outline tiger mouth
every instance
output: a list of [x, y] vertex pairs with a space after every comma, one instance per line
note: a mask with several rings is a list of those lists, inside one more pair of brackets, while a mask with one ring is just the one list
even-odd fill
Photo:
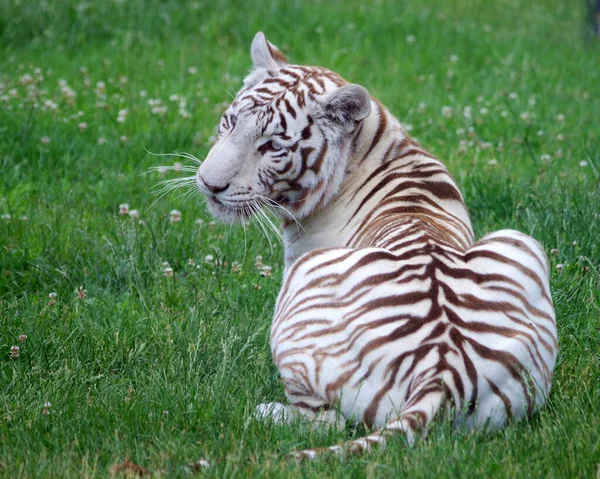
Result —
[[256, 209], [263, 205], [252, 201], [244, 202], [237, 205], [225, 204], [215, 196], [209, 196], [208, 199], [209, 203], [218, 210], [218, 212], [226, 214], [232, 214], [242, 219], [246, 219], [251, 217], [255, 213]]

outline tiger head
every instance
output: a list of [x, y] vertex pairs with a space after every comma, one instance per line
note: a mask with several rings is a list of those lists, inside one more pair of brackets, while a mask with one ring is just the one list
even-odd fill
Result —
[[363, 87], [348, 83], [335, 73], [323, 68], [291, 65], [279, 50], [260, 31], [254, 38], [251, 48], [253, 68], [233, 102], [224, 113], [220, 122], [217, 140], [198, 170], [196, 177], [197, 186], [207, 197], [211, 214], [224, 221], [233, 221], [251, 216], [262, 206], [270, 205], [286, 219], [290, 216], [301, 219], [327, 204], [335, 195], [344, 177], [354, 133], [371, 111], [371, 98]]

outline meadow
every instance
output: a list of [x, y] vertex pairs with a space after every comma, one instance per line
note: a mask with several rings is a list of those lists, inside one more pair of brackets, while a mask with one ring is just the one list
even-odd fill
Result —
[[[584, 33], [584, 3], [547, 0], [358, 1], [112, 0], [101, 2], [5, 0], [0, 2], [0, 477], [105, 477], [117, 474], [187, 477], [197, 474], [208, 477], [600, 477], [600, 43]], [[410, 448], [400, 440], [372, 455], [299, 464], [282, 459], [291, 450], [331, 444], [365, 434], [361, 426], [343, 432], [314, 430], [303, 422], [281, 427], [252, 421], [252, 409], [261, 402], [285, 400], [268, 347], [269, 326], [283, 268], [281, 245], [253, 223], [245, 228], [214, 224], [194, 190], [182, 189], [161, 197], [159, 181], [185, 177], [193, 161], [175, 156], [152, 155], [188, 152], [201, 160], [209, 149], [220, 115], [250, 68], [249, 45], [259, 29], [295, 63], [325, 66], [365, 87], [400, 119], [408, 131], [447, 165], [465, 195], [477, 237], [500, 228], [517, 228], [537, 238], [547, 251], [552, 270], [551, 287], [556, 309], [560, 349], [552, 392], [547, 406], [532, 418], [492, 435], [454, 433], [447, 423], [436, 423], [427, 439]]]

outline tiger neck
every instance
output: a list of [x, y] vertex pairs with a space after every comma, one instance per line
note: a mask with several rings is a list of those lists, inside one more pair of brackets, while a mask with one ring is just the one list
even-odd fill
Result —
[[[389, 236], [418, 235], [423, 241], [448, 244], [465, 250], [472, 242], [472, 231], [467, 211], [459, 191], [443, 165], [424, 150], [406, 134], [398, 121], [377, 101], [373, 99], [371, 115], [361, 123], [343, 153], [347, 157], [345, 175], [337, 193], [329, 203], [296, 223], [287, 223], [284, 227], [286, 271], [301, 255], [316, 249], [339, 247], [387, 247], [390, 243]], [[447, 203], [450, 213], [457, 216], [464, 225], [459, 225], [458, 239], [434, 222], [429, 221], [426, 215], [399, 213], [389, 214], [389, 210], [372, 214], [377, 202], [388, 198], [388, 193], [403, 190], [410, 175], [388, 174], [390, 170], [410, 164], [417, 168], [422, 165], [439, 170], [439, 174], [449, 189], [445, 194], [450, 197], [455, 194], [454, 200]], [[380, 180], [385, 178], [385, 185], [379, 192]], [[407, 200], [403, 198], [402, 204], [407, 205]]]

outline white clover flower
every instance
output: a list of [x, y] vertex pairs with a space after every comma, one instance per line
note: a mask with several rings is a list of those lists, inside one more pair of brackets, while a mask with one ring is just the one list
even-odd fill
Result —
[[169, 218], [171, 222], [177, 222], [181, 221], [181, 218], [182, 214], [179, 210], [173, 209], [169, 214]]
[[119, 214], [124, 215], [128, 215], [129, 213], [129, 205], [126, 203], [124, 203], [119, 205]]
[[25, 74], [20, 77], [19, 78], [19, 83], [24, 86], [33, 83], [34, 79], [33, 78], [30, 74]]
[[452, 108], [449, 106], [443, 106], [441, 110], [442, 117], [443, 116], [447, 118], [451, 118], [452, 116]]
[[194, 66], [192, 66], [187, 69], [187, 70], [189, 74], [196, 74], [198, 72], [198, 68]]
[[18, 358], [20, 355], [20, 347], [15, 345], [12, 345], [10, 349], [10, 357], [13, 358]]
[[260, 275], [264, 277], [270, 277], [272, 274], [272, 267], [267, 265], [263, 265], [260, 272]]
[[457, 55], [454, 54], [450, 56], [449, 59], [450, 62], [454, 63], [458, 62], [459, 58]]
[[488, 165], [496, 165], [498, 163], [496, 159], [489, 159], [487, 162]]
[[556, 120], [559, 122], [564, 122], [565, 120], [565, 115], [561, 113], [560, 113], [556, 115]]
[[414, 43], [416, 40], [416, 36], [411, 34], [406, 37], [406, 41], [409, 43]]
[[172, 94], [171, 96], [170, 94], [169, 100], [173, 102], [179, 101], [180, 98], [178, 94]]
[[213, 261], [214, 261], [214, 256], [212, 255], [207, 255], [204, 257], [204, 261], [209, 262], [209, 263]]
[[57, 110], [58, 106], [58, 104], [52, 100], [48, 99], [49, 100], [45, 100], [43, 106], [47, 109], [53, 111]]
[[579, 166], [581, 167], [585, 167], [588, 166], [588, 162], [585, 160], [583, 160], [579, 162]]
[[139, 211], [137, 209], [133, 209], [128, 212], [128, 215], [133, 218], [139, 218]]
[[518, 98], [518, 94], [515, 92], [510, 92], [508, 96], [510, 99], [515, 100]]
[[551, 159], [551, 155], [547, 154], [544, 154], [540, 155], [540, 160], [546, 162], [550, 161]]
[[485, 115], [487, 115], [489, 112], [488, 108], [484, 107], [480, 108], [480, 114]]
[[164, 268], [163, 272], [164, 276], [168, 278], [168, 277], [172, 277], [174, 275], [174, 271], [173, 270], [171, 267], [168, 266]]
[[97, 142], [100, 146], [101, 145], [105, 144], [107, 140], [103, 137], [99, 137], [97, 140]]
[[168, 110], [166, 106], [153, 106], [151, 110], [152, 113], [158, 115], [162, 115], [166, 114]]
[[463, 108], [463, 112], [462, 112], [464, 117], [470, 119], [472, 115], [472, 109], [470, 106], [466, 106]]
[[88, 126], [88, 124], [84, 122], [80, 122], [78, 125], [79, 130], [83, 132], [83, 131], [87, 130]]
[[50, 138], [48, 137], [42, 137], [41, 139], [41, 143], [44, 144], [49, 144], [50, 142]]
[[117, 120], [118, 122], [123, 123], [125, 122], [128, 114], [128, 110], [126, 109], [121, 109], [120, 111], [119, 109]]
[[56, 292], [52, 292], [48, 294], [49, 299], [55, 299], [57, 298], [57, 294]]
[[559, 271], [562, 271], [564, 268], [564, 264], [558, 264], [554, 267]]

